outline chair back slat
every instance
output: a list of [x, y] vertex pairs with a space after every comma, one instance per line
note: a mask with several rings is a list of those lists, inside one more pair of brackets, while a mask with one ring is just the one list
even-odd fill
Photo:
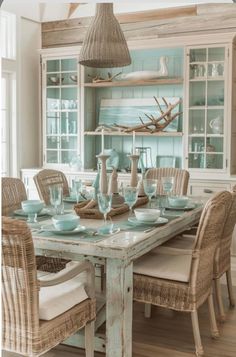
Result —
[[34, 176], [34, 181], [35, 183], [40, 197], [47, 205], [50, 204], [50, 197], [49, 186], [55, 184], [61, 184], [63, 187], [63, 196], [69, 196], [69, 188], [68, 183], [66, 177], [63, 172], [56, 170], [48, 169], [44, 169]]
[[3, 177], [2, 180], [2, 214], [3, 216], [7, 216], [11, 214], [17, 209], [21, 208], [21, 202], [25, 200], [27, 200], [27, 196], [26, 191], [24, 184], [19, 178]]
[[27, 355], [31, 355], [31, 342], [33, 338], [39, 328], [39, 315], [38, 290], [36, 264], [33, 243], [31, 233], [25, 222], [14, 220], [4, 216], [2, 219], [2, 316], [3, 322], [2, 341], [3, 349], [20, 352]]
[[187, 194], [189, 178], [189, 172], [186, 170], [175, 168], [150, 168], [146, 173], [145, 177], [148, 179], [157, 179], [159, 180], [157, 189], [157, 193], [161, 195], [165, 194], [164, 193], [162, 185], [160, 183], [160, 179], [163, 177], [174, 177], [174, 183], [172, 192], [176, 195], [185, 195]]

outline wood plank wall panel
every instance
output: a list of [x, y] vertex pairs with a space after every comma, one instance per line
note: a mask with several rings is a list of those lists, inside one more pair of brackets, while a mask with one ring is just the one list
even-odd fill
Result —
[[[198, 5], [176, 8], [163, 9], [151, 11], [146, 11], [138, 13], [121, 14], [117, 16], [127, 40], [135, 40], [147, 38], [159, 38], [183, 35], [191, 35], [197, 32], [201, 33], [232, 32], [236, 32], [236, 4], [210, 4], [206, 5]], [[42, 24], [42, 48], [78, 45], [82, 43], [91, 19], [92, 18], [81, 18], [61, 21], [47, 22]]]

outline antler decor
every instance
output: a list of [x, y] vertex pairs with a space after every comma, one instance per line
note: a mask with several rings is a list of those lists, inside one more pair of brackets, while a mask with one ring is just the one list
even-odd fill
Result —
[[133, 131], [154, 133], [156, 132], [163, 131], [175, 118], [179, 116], [183, 112], [177, 112], [172, 115], [172, 110], [181, 102], [180, 98], [176, 103], [172, 104], [168, 104], [165, 98], [163, 96], [162, 99], [165, 104], [166, 108], [164, 112], [157, 98], [154, 95], [154, 98], [157, 104], [158, 108], [161, 113], [161, 115], [160, 116], [156, 118], [152, 115], [145, 114], [145, 115], [149, 120], [148, 122], [144, 122], [142, 118], [140, 116], [139, 118], [142, 124], [133, 127], [115, 124], [114, 125], [114, 126], [119, 128], [124, 132], [128, 133]]
[[107, 78], [103, 78], [98, 75], [97, 75], [94, 77], [92, 77], [92, 76], [88, 74], [88, 76], [92, 78], [92, 83], [110, 82], [113, 82], [111, 81], [122, 73], [123, 72], [116, 73], [118, 74], [113, 75], [109, 72], [108, 71], [108, 76]]

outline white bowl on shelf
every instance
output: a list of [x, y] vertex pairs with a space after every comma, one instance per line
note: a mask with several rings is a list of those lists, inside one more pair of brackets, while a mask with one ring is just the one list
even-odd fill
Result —
[[138, 208], [134, 210], [135, 216], [138, 221], [149, 222], [153, 222], [157, 221], [160, 216], [160, 210], [156, 209], [140, 208]]

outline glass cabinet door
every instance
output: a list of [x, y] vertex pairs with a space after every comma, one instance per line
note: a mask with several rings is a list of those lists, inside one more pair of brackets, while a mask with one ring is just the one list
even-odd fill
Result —
[[46, 136], [45, 143], [45, 164], [69, 164], [72, 159], [77, 156], [79, 146], [77, 133], [78, 129], [78, 116], [79, 104], [78, 100], [79, 96], [78, 89], [78, 58], [63, 58], [61, 59], [51, 59], [46, 61], [44, 67], [46, 82], [46, 100], [46, 118], [45, 129], [44, 131]]
[[225, 109], [225, 79], [226, 47], [209, 47], [207, 48], [193, 48], [189, 50], [188, 73], [189, 96], [188, 97], [188, 165], [189, 169], [202, 169], [206, 170], [212, 169], [216, 170], [225, 168], [224, 151], [225, 141], [224, 143]]

